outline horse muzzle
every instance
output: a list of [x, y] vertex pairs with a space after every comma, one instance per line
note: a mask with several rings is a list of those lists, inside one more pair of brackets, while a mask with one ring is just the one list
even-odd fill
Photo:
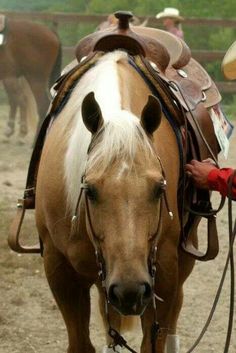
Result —
[[108, 291], [108, 300], [120, 314], [125, 315], [142, 315], [147, 305], [152, 297], [152, 288], [149, 282], [138, 283], [134, 282], [135, 283], [122, 284], [124, 283], [114, 283], [109, 286]]

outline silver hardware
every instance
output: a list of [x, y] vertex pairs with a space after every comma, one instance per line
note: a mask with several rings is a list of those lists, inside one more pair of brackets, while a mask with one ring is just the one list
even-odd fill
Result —
[[73, 223], [77, 220], [77, 215], [74, 215], [71, 220], [72, 224]]
[[172, 221], [174, 217], [174, 216], [172, 211], [169, 211], [169, 215], [171, 219]]
[[171, 90], [173, 91], [177, 91], [178, 93], [179, 89], [176, 83], [172, 81], [169, 81], [168, 84]]
[[184, 70], [180, 69], [177, 70], [177, 71], [180, 76], [184, 78], [187, 78], [188, 76], [188, 75]]
[[155, 293], [154, 294], [155, 299], [159, 301], [164, 302], [164, 301], [165, 300], [160, 297]]
[[203, 102], [206, 101], [206, 95], [204, 91], [202, 91], [202, 97], [201, 101]]
[[154, 62], [150, 61], [149, 62], [150, 64], [155, 71], [160, 72], [157, 66]]
[[80, 60], [80, 62], [83, 62], [87, 57], [88, 56], [83, 56]]

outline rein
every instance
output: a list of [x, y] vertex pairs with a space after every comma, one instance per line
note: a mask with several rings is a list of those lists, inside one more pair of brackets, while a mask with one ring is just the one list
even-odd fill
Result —
[[235, 170], [229, 180], [228, 185], [228, 216], [229, 238], [229, 248], [223, 272], [220, 281], [212, 307], [205, 324], [197, 339], [191, 347], [186, 353], [191, 353], [197, 347], [208, 328], [215, 312], [221, 293], [224, 283], [229, 264], [230, 264], [230, 305], [228, 323], [227, 334], [223, 353], [229, 353], [229, 347], [231, 339], [233, 324], [234, 310], [235, 280], [234, 257], [233, 247], [236, 235], [236, 218], [233, 222], [232, 202], [233, 198], [232, 195], [233, 191], [233, 181], [236, 176], [236, 170]]
[[[101, 282], [105, 297], [105, 311], [108, 324], [108, 335], [113, 339], [113, 343], [109, 347], [116, 351], [116, 346], [124, 347], [132, 353], [138, 353], [131, 348], [121, 334], [111, 326], [108, 307], [109, 303], [105, 282], [106, 276], [106, 272], [105, 261], [103, 256], [101, 247], [95, 232], [92, 221], [91, 216], [88, 197], [85, 192], [88, 187], [85, 180], [85, 172], [81, 179], [80, 191], [73, 216], [71, 222], [71, 233], [75, 234], [77, 229], [78, 213], [83, 194], [84, 196], [86, 217], [87, 217], [90, 233], [90, 239], [95, 249], [95, 253], [98, 270], [98, 277]], [[158, 335], [165, 328], [161, 328], [157, 319], [156, 300], [163, 301], [155, 292], [155, 285], [157, 253], [157, 242], [161, 227], [161, 221], [163, 202], [164, 202], [168, 213], [172, 221], [173, 218], [173, 214], [169, 207], [169, 205], [166, 193], [166, 177], [160, 157], [155, 154], [161, 168], [162, 175], [164, 179], [164, 188], [160, 200], [160, 204], [159, 219], [156, 231], [154, 235], [148, 261], [149, 265], [149, 272], [152, 279], [153, 297], [152, 302], [154, 313], [154, 320], [151, 329], [151, 341], [152, 353], [156, 353], [156, 342]], [[88, 155], [94, 147], [98, 136], [100, 136], [103, 131], [104, 127], [102, 127], [97, 134], [93, 136], [90, 144], [88, 148]]]
[[[230, 264], [230, 306], [229, 313], [228, 326], [226, 340], [224, 349], [223, 353], [228, 353], [231, 339], [233, 325], [234, 307], [235, 280], [234, 275], [234, 258], [233, 247], [235, 239], [236, 233], [236, 219], [233, 226], [232, 203], [232, 196], [233, 180], [236, 176], [236, 169], [228, 182], [228, 215], [229, 237], [229, 248], [223, 272], [221, 278], [212, 307], [205, 324], [196, 340], [189, 350], [185, 353], [191, 353], [197, 347], [208, 328], [214, 314], [221, 294], [225, 279], [229, 264]], [[206, 140], [198, 123], [197, 119], [195, 119], [190, 108], [189, 109], [188, 103], [181, 89], [176, 82], [169, 81], [169, 86], [179, 91], [187, 107], [193, 121], [200, 135], [202, 140], [215, 163], [218, 168], [219, 168], [218, 162], [211, 148]], [[208, 219], [208, 220], [212, 217], [216, 217], [217, 213], [221, 211], [224, 206], [226, 197], [221, 196], [221, 200], [219, 205], [217, 209], [212, 209], [210, 202], [209, 207], [207, 211], [196, 210], [185, 204], [184, 209], [193, 215], [203, 217]], [[183, 113], [184, 118], [185, 126], [187, 126], [186, 117]], [[185, 179], [184, 182], [185, 185]]]

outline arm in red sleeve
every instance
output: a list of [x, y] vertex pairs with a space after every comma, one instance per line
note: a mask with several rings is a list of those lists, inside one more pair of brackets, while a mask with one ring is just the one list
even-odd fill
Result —
[[[228, 196], [228, 181], [233, 172], [233, 169], [229, 168], [225, 168], [219, 169], [216, 168], [209, 172], [207, 179], [209, 187], [209, 189], [218, 191], [224, 196]], [[236, 177], [234, 177], [232, 195], [234, 200], [236, 200]]]

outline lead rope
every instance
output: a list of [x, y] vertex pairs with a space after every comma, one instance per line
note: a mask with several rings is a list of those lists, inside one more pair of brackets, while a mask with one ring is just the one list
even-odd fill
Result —
[[229, 225], [229, 246], [230, 268], [230, 279], [231, 283], [230, 290], [230, 307], [228, 323], [227, 335], [225, 345], [224, 353], [228, 352], [231, 339], [233, 325], [234, 309], [234, 305], [235, 283], [235, 278], [234, 257], [233, 246], [236, 234], [236, 218], [234, 222], [233, 221], [232, 203], [233, 195], [233, 184], [234, 180], [236, 177], [236, 171], [235, 169], [229, 181], [228, 188], [228, 213], [229, 217], [228, 221]]

